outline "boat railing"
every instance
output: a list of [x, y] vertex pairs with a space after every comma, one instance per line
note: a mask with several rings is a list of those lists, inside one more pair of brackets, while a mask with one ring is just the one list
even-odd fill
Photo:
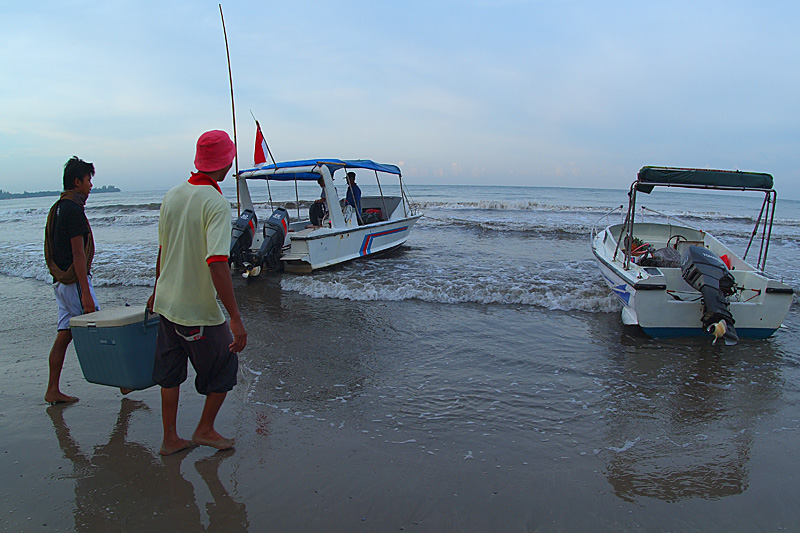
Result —
[[405, 207], [407, 205], [407, 216], [416, 216], [419, 210], [417, 205], [410, 196], [404, 187], [402, 190], [402, 195]]
[[613, 213], [617, 212], [621, 213], [624, 208], [624, 205], [620, 205], [611, 209], [600, 217], [593, 225], [591, 231], [591, 240], [593, 241], [598, 232], [598, 225], [603, 221], [605, 221], [605, 227], [610, 226], [610, 217]]
[[641, 206], [641, 218], [640, 222], [645, 222], [644, 215], [648, 212], [652, 214], [658, 215], [666, 219], [667, 224], [670, 224], [674, 221], [679, 223], [683, 226], [687, 227], [696, 231], [702, 231], [684, 220], [674, 215], [670, 215], [654, 209], [649, 208], [645, 206]]

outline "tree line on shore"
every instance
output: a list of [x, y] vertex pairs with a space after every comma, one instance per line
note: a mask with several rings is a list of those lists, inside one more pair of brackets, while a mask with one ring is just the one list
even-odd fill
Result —
[[[61, 191], [44, 191], [30, 192], [26, 191], [22, 193], [11, 193], [0, 189], [0, 200], [6, 199], [19, 198], [41, 197], [46, 196], [57, 196], [61, 194]], [[121, 190], [113, 185], [105, 185], [103, 186], [92, 189], [92, 194], [99, 193], [121, 192]]]

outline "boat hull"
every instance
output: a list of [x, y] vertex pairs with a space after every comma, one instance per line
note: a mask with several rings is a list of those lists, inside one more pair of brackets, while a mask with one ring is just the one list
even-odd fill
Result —
[[416, 215], [411, 217], [342, 229], [320, 228], [309, 232], [289, 233], [291, 243], [289, 250], [280, 258], [287, 271], [294, 272], [310, 272], [360, 258], [385, 252], [403, 245], [407, 240], [414, 225], [421, 215]]
[[[702, 326], [703, 305], [701, 295], [683, 280], [680, 268], [648, 267], [624, 263], [624, 253], [618, 249], [614, 235], [620, 235], [621, 225], [610, 226], [592, 238], [592, 251], [606, 283], [622, 306], [622, 320], [624, 324], [639, 326], [646, 335], [656, 338], [698, 336], [709, 336]], [[768, 337], [778, 329], [789, 310], [793, 296], [792, 288], [751, 267], [712, 236], [694, 229], [673, 224], [643, 224], [635, 228], [635, 235], [641, 235], [647, 240], [664, 244], [674, 235], [687, 235], [692, 242], [699, 242], [718, 255], [727, 255], [737, 265], [732, 272], [738, 286], [747, 288], [730, 297], [730, 311], [735, 321], [736, 331], [739, 337], [761, 339]]]

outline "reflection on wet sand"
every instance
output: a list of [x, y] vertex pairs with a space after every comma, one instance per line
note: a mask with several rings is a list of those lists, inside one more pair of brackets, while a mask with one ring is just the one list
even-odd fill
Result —
[[59, 444], [66, 458], [72, 462], [75, 481], [75, 530], [80, 531], [122, 531], [141, 530], [152, 526], [154, 520], [158, 521], [160, 530], [204, 530], [246, 531], [248, 524], [245, 506], [233, 500], [219, 479], [218, 470], [221, 462], [233, 452], [220, 452], [195, 462], [195, 468], [210, 491], [213, 501], [206, 504], [207, 528], [197, 505], [193, 485], [181, 474], [181, 466], [190, 454], [184, 453], [164, 458], [156, 455], [143, 445], [127, 441], [126, 436], [131, 416], [137, 409], [148, 409], [146, 403], [123, 398], [116, 423], [107, 444], [96, 446], [90, 458], [84, 454], [73, 437], [63, 417], [65, 406], [59, 405], [48, 407], [47, 412], [52, 421]]
[[207, 486], [212, 496], [212, 501], [205, 504], [206, 511], [209, 523], [207, 531], [222, 531], [226, 532], [247, 531], [249, 527], [245, 504], [234, 501], [229, 495], [219, 478], [219, 470], [220, 464], [225, 457], [230, 457], [232, 453], [219, 452], [194, 463], [195, 468]]
[[653, 350], [654, 341], [628, 338], [624, 344], [650, 343], [650, 349], [625, 353], [616, 357], [617, 378], [611, 380], [610, 412], [605, 448], [598, 452], [607, 464], [606, 476], [616, 495], [627, 501], [635, 501], [642, 496], [672, 502], [693, 498], [716, 499], [743, 493], [748, 487], [748, 467], [757, 420], [770, 411], [780, 389], [780, 379], [767, 353], [754, 358], [746, 344], [722, 353], [709, 347], [707, 342], [665, 344]]

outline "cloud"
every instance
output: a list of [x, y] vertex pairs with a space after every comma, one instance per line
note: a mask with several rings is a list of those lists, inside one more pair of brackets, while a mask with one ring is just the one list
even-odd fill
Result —
[[[400, 4], [363, 2], [235, 3], [224, 6], [235, 86], [240, 166], [250, 166], [254, 130], [250, 110], [257, 116], [278, 159], [324, 156], [369, 158], [389, 162], [403, 161], [407, 180], [485, 183], [489, 172], [493, 183], [545, 185], [626, 187], [642, 164], [709, 166], [773, 172], [780, 193], [800, 199], [800, 165], [795, 151], [800, 137], [800, 106], [795, 105], [800, 86], [800, 36], [794, 28], [800, 9], [796, 4], [704, 3], [554, 2], [524, 1], [451, 3], [411, 1]], [[0, 188], [15, 190], [53, 187], [67, 158], [75, 153], [98, 164], [98, 182], [138, 189], [159, 187], [191, 170], [194, 141], [202, 131], [214, 128], [232, 129], [227, 64], [217, 2], [76, 2], [10, 3], [0, 23]]]

